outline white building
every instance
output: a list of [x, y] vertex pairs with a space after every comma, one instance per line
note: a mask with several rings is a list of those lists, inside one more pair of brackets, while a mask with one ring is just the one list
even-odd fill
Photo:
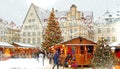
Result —
[[119, 30], [120, 24], [120, 11], [114, 12], [112, 12], [106, 11], [104, 15], [99, 18], [95, 23], [95, 41], [96, 41], [102, 37], [106, 38], [107, 40], [108, 38], [109, 43], [116, 42], [118, 41], [119, 43], [120, 39], [120, 28]]
[[[94, 36], [93, 30], [93, 26], [92, 19], [93, 21], [93, 16], [92, 12], [89, 12], [90, 13], [88, 14], [85, 12], [83, 12], [77, 11], [77, 7], [73, 4], [70, 8], [70, 10], [68, 11], [61, 11], [55, 10], [55, 14], [56, 18], [59, 22], [62, 32], [62, 34], [64, 38], [65, 41], [79, 36], [93, 40], [94, 39], [93, 35]], [[45, 10], [33, 4], [32, 3], [27, 13], [23, 23], [21, 31], [20, 36], [21, 39], [19, 40], [23, 43], [27, 43], [37, 46], [41, 46], [42, 40], [43, 42], [42, 38], [42, 35], [45, 31], [45, 29], [47, 25], [49, 16], [51, 11], [47, 10]]]

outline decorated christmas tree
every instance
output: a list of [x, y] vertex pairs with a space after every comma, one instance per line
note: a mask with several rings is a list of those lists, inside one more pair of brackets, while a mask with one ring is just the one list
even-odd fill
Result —
[[95, 67], [100, 67], [96, 69], [100, 69], [99, 68], [101, 69], [102, 66], [102, 69], [104, 69], [104, 67], [108, 67], [108, 68], [112, 66], [113, 65], [115, 61], [114, 58], [115, 58], [110, 47], [109, 46], [108, 44], [107, 46], [107, 40], [103, 38], [100, 40], [99, 39], [97, 44], [96, 49], [91, 60], [91, 64]]
[[45, 50], [49, 49], [49, 48], [55, 44], [60, 43], [63, 39], [61, 29], [59, 23], [56, 18], [54, 13], [54, 9], [52, 9], [52, 12], [50, 14], [48, 23], [47, 27], [43, 36], [44, 41], [43, 41], [42, 45]]

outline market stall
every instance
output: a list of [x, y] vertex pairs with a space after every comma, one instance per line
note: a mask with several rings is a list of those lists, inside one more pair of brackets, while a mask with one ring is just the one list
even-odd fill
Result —
[[4, 60], [13, 56], [14, 56], [14, 48], [16, 48], [12, 45], [8, 43], [4, 42], [0, 42], [0, 54], [1, 60]]
[[15, 57], [18, 58], [32, 58], [36, 56], [37, 48], [35, 46], [28, 44], [15, 42], [11, 45], [14, 45], [15, 47]]
[[114, 42], [109, 45], [111, 48], [113, 52], [113, 56], [114, 54], [116, 56], [115, 60], [116, 58], [117, 62], [115, 66], [115, 69], [120, 69], [120, 42]]
[[[70, 65], [70, 64], [72, 60], [71, 61], [72, 56], [74, 56], [78, 66], [79, 64], [80, 66], [83, 65], [81, 66], [86, 65], [90, 65], [90, 60], [93, 54], [96, 47], [96, 43], [92, 41], [85, 38], [80, 37], [76, 37], [78, 38], [75, 38], [71, 40], [64, 42], [61, 43], [53, 46], [52, 49], [54, 52], [54, 49], [60, 48], [62, 57], [63, 60], [61, 61], [63, 65], [64, 63], [66, 67], [67, 66]], [[70, 57], [68, 60], [67, 57]]]

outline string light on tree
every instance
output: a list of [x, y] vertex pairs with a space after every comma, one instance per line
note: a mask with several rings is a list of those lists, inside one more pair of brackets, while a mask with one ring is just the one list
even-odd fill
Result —
[[59, 23], [56, 19], [54, 12], [54, 9], [52, 9], [52, 13], [51, 11], [50, 15], [47, 27], [44, 34], [43, 35], [44, 42], [42, 44], [43, 47], [46, 51], [48, 49], [55, 44], [57, 44], [61, 42], [62, 40], [63, 42], [63, 39], [60, 27]]

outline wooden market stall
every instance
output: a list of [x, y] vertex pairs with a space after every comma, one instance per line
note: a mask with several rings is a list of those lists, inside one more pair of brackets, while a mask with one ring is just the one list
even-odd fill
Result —
[[16, 48], [12, 45], [8, 43], [4, 42], [0, 42], [0, 56], [1, 60], [5, 60], [13, 56], [14, 54], [14, 48]]
[[64, 65], [67, 61], [67, 65], [69, 65], [71, 61], [72, 60], [67, 60], [66, 62], [66, 58], [68, 55], [72, 55], [73, 56], [74, 55], [78, 66], [79, 65], [83, 65], [81, 66], [86, 65], [90, 65], [90, 60], [93, 54], [96, 47], [96, 43], [92, 41], [85, 38], [79, 37], [72, 39], [65, 42], [63, 42], [54, 46], [53, 49], [60, 48], [61, 51], [62, 59], [64, 58], [65, 59], [61, 61]]
[[120, 69], [120, 42], [114, 42], [109, 45], [111, 48], [113, 52], [113, 56], [114, 54], [116, 61], [117, 59], [117, 62], [115, 66], [115, 69]]
[[36, 56], [35, 53], [36, 55], [37, 49], [35, 46], [28, 44], [15, 42], [11, 45], [14, 45], [15, 47], [15, 57], [18, 58], [32, 58]]

